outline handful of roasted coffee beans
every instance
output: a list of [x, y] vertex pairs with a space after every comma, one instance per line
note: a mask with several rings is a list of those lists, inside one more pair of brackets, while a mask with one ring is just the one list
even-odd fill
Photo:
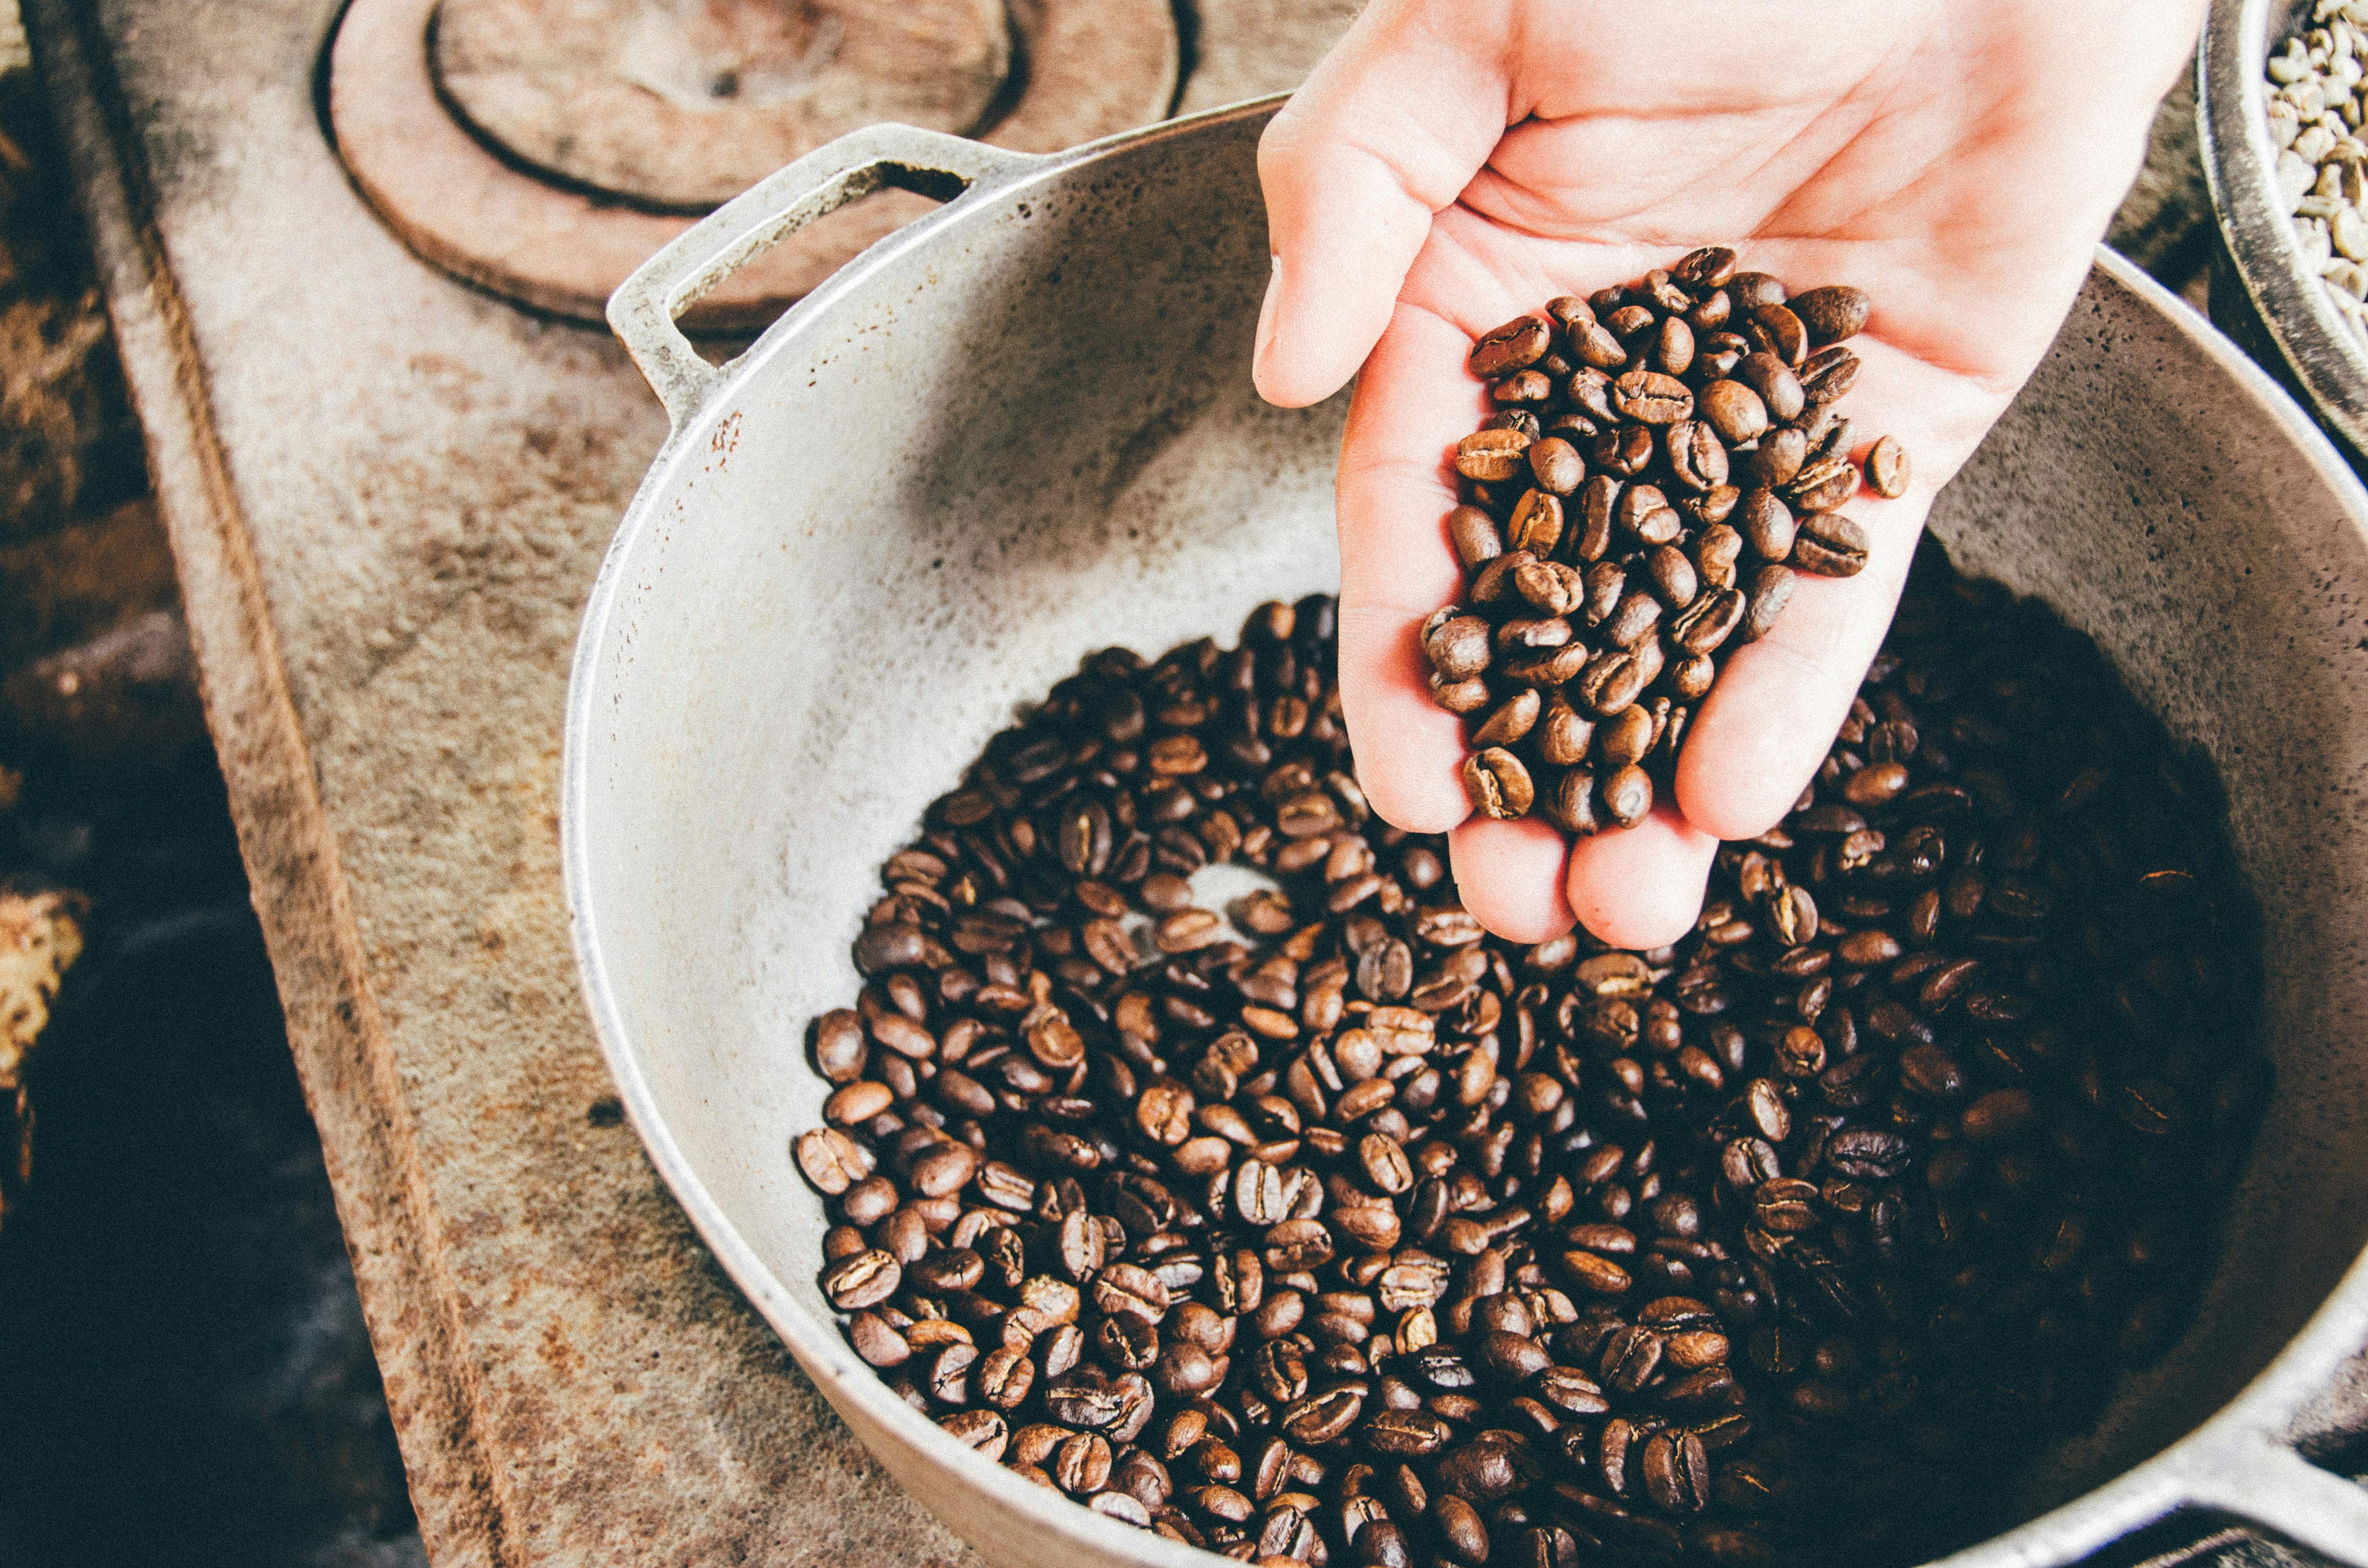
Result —
[[[814, 1030], [825, 1119], [794, 1146], [831, 1219], [819, 1278], [855, 1349], [902, 1396], [981, 1455], [1108, 1516], [1269, 1568], [1566, 1568], [1584, 1562], [1904, 1564], [1991, 1533], [2053, 1439], [2090, 1421], [2118, 1373], [2169, 1344], [2203, 1278], [2266, 1067], [2256, 1042], [2256, 944], [2212, 795], [2082, 641], [2032, 605], [1954, 577], [1931, 551], [1814, 787], [1781, 829], [1720, 851], [1704, 915], [1681, 944], [1645, 953], [1497, 941], [1459, 905], [1439, 837], [1399, 834], [1369, 816], [1339, 721], [1330, 599], [1264, 607], [1232, 650], [1197, 641], [1148, 664], [1121, 649], [1098, 653], [991, 745], [897, 855], [854, 950], [863, 990]], [[1213, 865], [1256, 889], [1212, 908]]]
[[[1468, 361], [1498, 408], [1453, 454], [1463, 498], [1447, 525], [1468, 579], [1463, 602], [1439, 610], [1421, 629], [1436, 701], [1470, 721], [1464, 784], [1477, 811], [1513, 819], [1536, 809], [1574, 836], [1637, 824], [1668, 783], [1691, 713], [1732, 651], [1768, 633], [1788, 605], [1798, 573], [1847, 577], [1865, 565], [1866, 535], [1838, 508], [1858, 491], [1850, 421], [1834, 411], [1859, 374], [1859, 358], [1843, 344], [1867, 323], [1869, 297], [1852, 287], [1824, 287], [1793, 296], [1770, 275], [1736, 271], [1734, 251], [1713, 246], [1586, 300], [1565, 296], [1479, 338]], [[1905, 493], [1908, 460], [1896, 438], [1883, 437], [1865, 455], [1867, 482], [1885, 497]]]

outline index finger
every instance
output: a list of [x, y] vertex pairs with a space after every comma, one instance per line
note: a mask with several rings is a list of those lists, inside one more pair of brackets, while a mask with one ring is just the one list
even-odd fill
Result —
[[1461, 721], [1434, 703], [1417, 633], [1429, 615], [1458, 598], [1463, 584], [1445, 523], [1457, 499], [1446, 453], [1478, 423], [1484, 406], [1478, 383], [1463, 370], [1471, 339], [1459, 326], [1429, 311], [1401, 302], [1359, 378], [1344, 436], [1336, 498], [1341, 565], [1338, 653], [1342, 702], [1360, 785], [1383, 818], [1409, 832], [1441, 833], [1462, 823], [1471, 810], [1458, 771], [1464, 750]]

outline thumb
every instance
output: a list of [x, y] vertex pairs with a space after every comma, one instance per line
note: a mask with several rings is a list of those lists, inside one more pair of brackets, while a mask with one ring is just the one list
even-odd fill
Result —
[[1508, 30], [1501, 5], [1375, 0], [1269, 126], [1260, 142], [1259, 165], [1275, 267], [1258, 327], [1253, 376], [1260, 395], [1281, 406], [1306, 406], [1333, 393], [1355, 373], [1385, 329], [1407, 272], [1428, 237], [1434, 214], [1452, 204], [1489, 156], [1505, 130], [1508, 89], [1499, 53]]

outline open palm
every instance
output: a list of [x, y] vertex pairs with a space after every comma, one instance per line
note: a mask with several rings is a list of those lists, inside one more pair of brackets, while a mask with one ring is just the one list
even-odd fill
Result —
[[[1286, 406], [1317, 401], [1359, 372], [1339, 471], [1342, 696], [1364, 790], [1383, 817], [1411, 831], [1448, 831], [1465, 903], [1493, 931], [1536, 941], [1582, 921], [1603, 940], [1640, 949], [1676, 940], [1694, 921], [1717, 840], [1764, 833], [1790, 809], [1825, 755], [1888, 623], [1931, 496], [1971, 453], [2052, 341], [2143, 151], [2146, 125], [2200, 25], [2198, 0], [1376, 0], [1269, 130], [1260, 154], [1277, 269], [1256, 346], [1258, 390]], [[1431, 704], [1416, 629], [1461, 586], [1443, 522], [1456, 497], [1446, 453], [1487, 411], [1482, 386], [1463, 367], [1473, 337], [1549, 300], [1627, 281], [1702, 244], [1724, 244], [1795, 287], [1853, 283], [1876, 301], [1849, 401], [1857, 448], [1889, 432], [1913, 454], [1914, 482], [1898, 500], [1861, 495], [1846, 508], [1871, 536], [1869, 568], [1850, 579], [1804, 578], [1775, 631], [1734, 655], [1688, 734], [1675, 791], [1637, 828], [1566, 845], [1543, 821], [1474, 819], [1456, 770], [1465, 749], [1459, 720]]]

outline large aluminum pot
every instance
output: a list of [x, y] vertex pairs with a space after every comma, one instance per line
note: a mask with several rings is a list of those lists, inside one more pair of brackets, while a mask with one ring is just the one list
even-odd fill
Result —
[[[803, 1049], [807, 1022], [858, 986], [848, 954], [882, 859], [1019, 702], [1112, 642], [1154, 652], [1335, 579], [1330, 481], [1343, 409], [1277, 412], [1253, 395], [1247, 358], [1268, 266], [1253, 149], [1270, 106], [1254, 105], [1042, 158], [892, 126], [860, 132], [798, 162], [707, 220], [620, 290], [610, 318], [673, 415], [673, 433], [620, 526], [586, 613], [564, 733], [564, 854], [584, 984], [620, 1093], [657, 1168], [718, 1256], [825, 1395], [894, 1474], [997, 1564], [1193, 1564], [1195, 1552], [1082, 1510], [972, 1455], [888, 1392], [843, 1344], [815, 1282], [825, 1213], [790, 1161], [791, 1136], [818, 1122], [825, 1087]], [[2065, 1563], [2182, 1504], [2233, 1511], [2355, 1564], [2368, 1564], [2368, 1495], [2294, 1452], [2340, 1425], [2345, 1400], [2327, 1393], [2368, 1335], [2368, 496], [2295, 405], [2190, 312], [2120, 261], [2104, 255], [2051, 358], [1933, 517], [1964, 565], [2044, 597], [2093, 635], [2175, 735], [2212, 756], [2233, 798], [2233, 837], [2265, 912], [2275, 1091], [2197, 1322], [2160, 1366], [2129, 1381], [2095, 1431], [2049, 1455], [2021, 1502], [2032, 1521], [1956, 1560], [1986, 1568]], [[884, 181], [961, 195], [856, 260], [722, 369], [711, 367], [672, 324], [688, 302], [773, 238]]]

